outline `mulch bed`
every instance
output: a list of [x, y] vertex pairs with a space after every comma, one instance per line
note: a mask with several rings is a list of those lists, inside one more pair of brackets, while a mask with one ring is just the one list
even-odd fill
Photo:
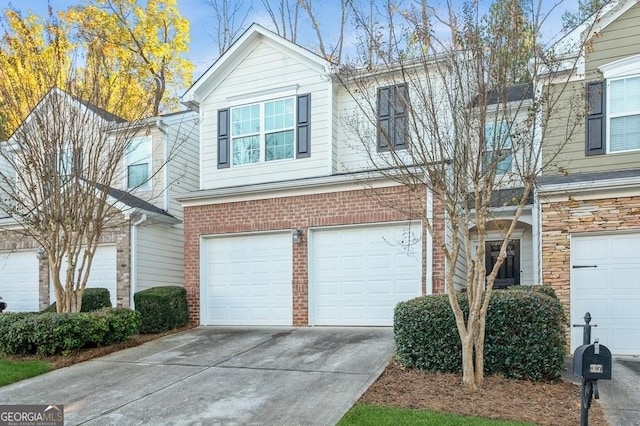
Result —
[[[357, 403], [364, 404], [416, 409], [426, 409], [502, 420], [531, 422], [542, 425], [563, 426], [574, 426], [580, 424], [580, 386], [564, 382], [546, 383], [505, 379], [497, 376], [486, 377], [484, 387], [480, 392], [469, 391], [462, 387], [461, 375], [435, 373], [404, 369], [393, 360], [380, 377], [365, 393]], [[589, 411], [589, 425], [594, 426], [607, 426], [603, 411], [596, 401]]]

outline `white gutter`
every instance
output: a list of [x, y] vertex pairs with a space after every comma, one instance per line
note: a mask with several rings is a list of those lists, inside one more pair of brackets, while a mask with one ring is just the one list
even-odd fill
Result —
[[548, 195], [563, 194], [568, 191], [590, 191], [620, 189], [628, 188], [630, 186], [640, 185], [640, 176], [633, 176], [631, 177], [597, 180], [574, 182], [555, 184], [541, 185], [538, 193]]
[[132, 309], [135, 309], [134, 295], [137, 290], [137, 272], [138, 266], [137, 257], [138, 253], [137, 246], [137, 227], [147, 220], [147, 214], [142, 214], [139, 220], [131, 224], [131, 235], [130, 248], [131, 254], [130, 271], [130, 305]]
[[[426, 276], [426, 294], [430, 295], [433, 294], [433, 237], [427, 228], [426, 237]], [[426, 193], [426, 218], [430, 225], [433, 226], [433, 191], [427, 188]]]
[[163, 186], [162, 190], [164, 191], [163, 197], [163, 201], [164, 211], [169, 212], [169, 208], [170, 204], [168, 183], [169, 181], [169, 159], [168, 134], [165, 129], [165, 125], [161, 119], [157, 119], [155, 125], [160, 130], [163, 135], [163, 160], [162, 164], [163, 170]]

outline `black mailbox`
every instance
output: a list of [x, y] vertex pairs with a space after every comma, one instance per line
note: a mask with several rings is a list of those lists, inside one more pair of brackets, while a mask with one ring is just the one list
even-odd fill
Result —
[[604, 380], [611, 380], [612, 368], [612, 358], [610, 350], [606, 347], [597, 343], [586, 345], [581, 345], [574, 351], [573, 362], [574, 375], [593, 380], [603, 379]]

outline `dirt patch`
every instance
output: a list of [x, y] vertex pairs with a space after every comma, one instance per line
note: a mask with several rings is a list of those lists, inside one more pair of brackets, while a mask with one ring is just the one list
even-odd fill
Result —
[[[545, 383], [504, 379], [496, 376], [486, 377], [484, 388], [481, 392], [467, 391], [461, 384], [461, 376], [454, 374], [443, 374], [404, 369], [393, 360], [377, 381], [367, 390], [357, 403], [416, 409], [425, 409], [513, 421], [525, 421], [542, 425], [563, 426], [574, 426], [580, 423], [580, 386], [563, 382]], [[594, 426], [607, 426], [603, 411], [596, 401], [589, 410], [589, 425]]]

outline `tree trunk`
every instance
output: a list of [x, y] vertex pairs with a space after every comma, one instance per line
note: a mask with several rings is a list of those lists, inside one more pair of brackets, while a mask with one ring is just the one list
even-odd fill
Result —
[[463, 383], [467, 388], [474, 391], [478, 389], [476, 383], [474, 363], [474, 343], [473, 334], [470, 329], [466, 337], [466, 338], [462, 340], [462, 361]]
[[82, 307], [82, 298], [84, 293], [84, 289], [80, 290], [73, 290], [61, 292], [62, 293], [56, 296], [57, 313], [73, 313], [80, 312]]

